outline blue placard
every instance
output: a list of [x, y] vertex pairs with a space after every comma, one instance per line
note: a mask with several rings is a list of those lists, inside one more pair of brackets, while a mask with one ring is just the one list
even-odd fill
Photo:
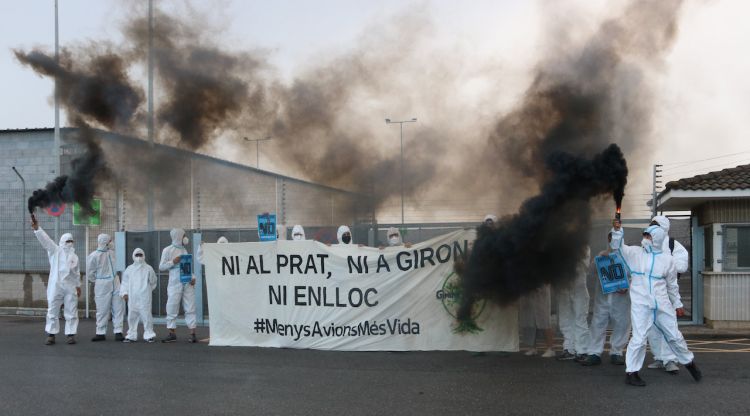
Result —
[[184, 254], [180, 256], [180, 261], [179, 265], [180, 269], [180, 279], [181, 283], [188, 283], [192, 280], [193, 276], [193, 256], [190, 254]]
[[257, 216], [258, 226], [258, 233], [260, 241], [277, 241], [276, 218], [276, 214], [267, 214], [261, 214]]
[[600, 283], [604, 294], [612, 293], [622, 289], [628, 289], [629, 286], [628, 279], [627, 269], [623, 260], [619, 253], [614, 252], [606, 256], [596, 256], [595, 262]]

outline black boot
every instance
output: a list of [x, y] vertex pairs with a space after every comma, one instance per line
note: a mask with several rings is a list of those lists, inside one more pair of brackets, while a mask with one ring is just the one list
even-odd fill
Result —
[[97, 334], [90, 340], [93, 342], [105, 341], [106, 339], [105, 335], [101, 335]]
[[690, 363], [685, 365], [685, 367], [689, 372], [696, 382], [699, 382], [702, 378], [702, 373], [697, 367], [694, 361]]
[[51, 334], [48, 334], [47, 339], [46, 337], [45, 345], [54, 345], [55, 343], [55, 335]]
[[646, 386], [646, 385], [645, 381], [641, 379], [637, 371], [630, 373], [626, 373], [626, 384], [632, 385], [635, 386]]
[[116, 333], [115, 336], [115, 340], [119, 342], [120, 342], [124, 341], [124, 337], [122, 333]]

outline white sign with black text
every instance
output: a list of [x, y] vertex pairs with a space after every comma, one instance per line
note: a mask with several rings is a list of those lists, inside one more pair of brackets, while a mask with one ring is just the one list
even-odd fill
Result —
[[407, 248], [403, 246], [382, 249], [352, 245], [327, 245], [312, 241], [285, 241], [204, 245], [204, 259], [210, 316], [210, 344], [220, 346], [252, 346], [306, 348], [356, 351], [387, 350], [394, 351], [425, 350], [518, 351], [517, 307], [513, 305], [501, 308], [489, 302], [480, 302], [474, 306], [474, 319], [481, 331], [461, 334], [455, 333], [455, 312], [461, 295], [453, 267], [454, 259], [466, 254], [469, 244], [475, 237], [475, 230], [459, 230]]

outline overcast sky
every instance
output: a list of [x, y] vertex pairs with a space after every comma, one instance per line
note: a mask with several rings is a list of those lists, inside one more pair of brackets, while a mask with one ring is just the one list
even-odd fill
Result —
[[[155, 1], [160, 7], [199, 16], [216, 30], [213, 34], [237, 50], [264, 50], [281, 79], [290, 80], [323, 53], [339, 53], [355, 46], [367, 33], [409, 14], [419, 16], [432, 23], [431, 42], [445, 52], [455, 51], [466, 68], [499, 68], [497, 82], [505, 86], [493, 97], [499, 104], [488, 108], [509, 108], [530, 81], [529, 75], [543, 48], [540, 44], [549, 5], [554, 3], [557, 10], [571, 10], [559, 18], [588, 23], [604, 19], [616, 1], [567, 1], [565, 7], [558, 7], [559, 2], [505, 1], [364, 1], [342, 0], [296, 1]], [[688, 1], [682, 13], [676, 42], [660, 71], [655, 98], [653, 150], [642, 164], [663, 163], [670, 179], [750, 161], [750, 23], [750, 2], [739, 0], [694, 1]], [[0, 1], [0, 78], [2, 82], [0, 129], [53, 126], [54, 117], [51, 101], [52, 83], [19, 64], [10, 48], [54, 47], [54, 0]], [[121, 42], [119, 26], [134, 3], [109, 0], [59, 0], [60, 46], [75, 45], [91, 41]], [[461, 99], [465, 104], [475, 100], [478, 112], [489, 99], [481, 93], [487, 81], [466, 82]], [[633, 175], [629, 186], [631, 195], [649, 191], [648, 171]], [[734, 153], [738, 155], [698, 163], [678, 164]], [[431, 114], [418, 114], [386, 114], [429, 120]], [[373, 114], [372, 121], [382, 123], [383, 114]]]

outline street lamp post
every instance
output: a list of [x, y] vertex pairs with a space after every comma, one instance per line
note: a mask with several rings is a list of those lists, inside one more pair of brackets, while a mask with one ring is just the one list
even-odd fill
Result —
[[400, 175], [401, 197], [401, 206], [402, 228], [405, 223], [404, 218], [404, 174], [403, 151], [403, 123], [413, 123], [417, 122], [417, 118], [413, 118], [409, 120], [393, 121], [387, 118], [385, 120], [386, 124], [400, 124], [400, 145], [401, 149], [400, 156]]
[[244, 136], [244, 140], [250, 142], [255, 142], [256, 144], [256, 168], [259, 168], [259, 143], [262, 141], [267, 141], [272, 139], [272, 137], [268, 137], [257, 139], [250, 139]]

